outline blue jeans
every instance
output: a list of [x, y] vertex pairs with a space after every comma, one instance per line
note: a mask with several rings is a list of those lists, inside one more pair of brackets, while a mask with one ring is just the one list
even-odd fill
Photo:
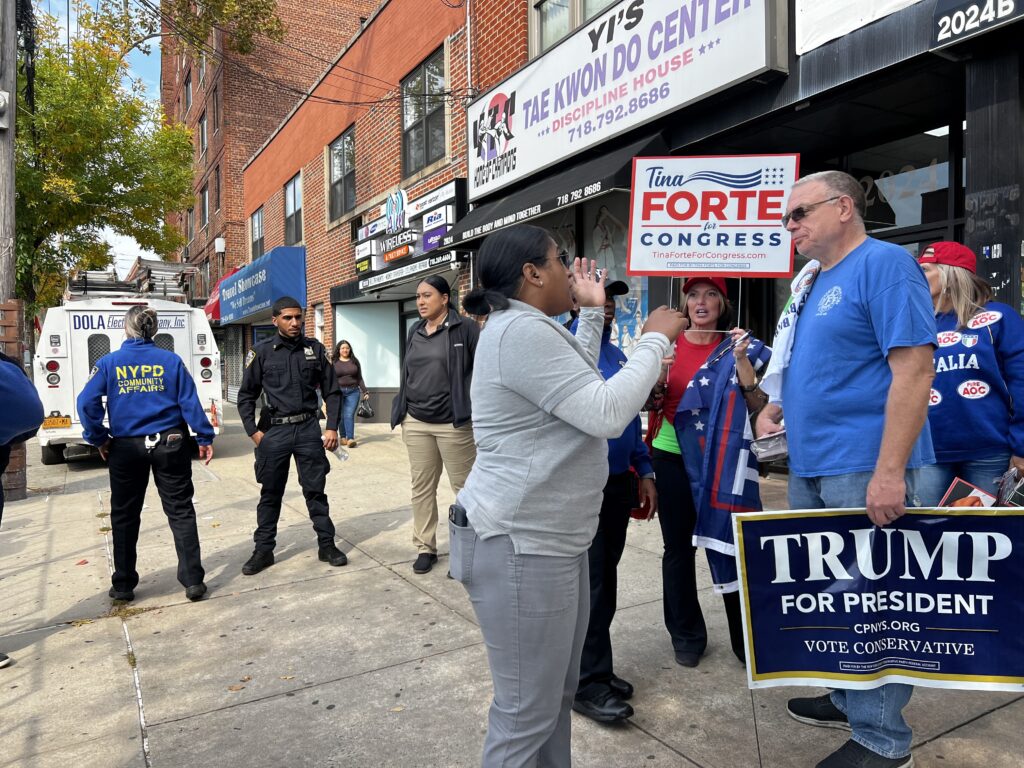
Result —
[[939, 504], [954, 479], [960, 478], [991, 494], [996, 496], [999, 477], [1009, 468], [1010, 452], [1005, 451], [982, 458], [967, 461], [943, 463], [925, 467], [920, 470], [920, 480], [918, 484], [918, 491], [923, 507], [933, 507]]
[[342, 402], [339, 427], [338, 430], [341, 438], [348, 439], [354, 439], [354, 432], [355, 416], [358, 405], [361, 398], [361, 393], [358, 387], [341, 388]]
[[[895, 759], [909, 754], [913, 732], [901, 713], [911, 697], [913, 686], [893, 683], [868, 690], [834, 690], [831, 695], [832, 703], [847, 716], [852, 730], [852, 739], [866, 748], [886, 757]], [[792, 509], [859, 508], [866, 507], [866, 490], [874, 472], [859, 472], [841, 475], [804, 478], [790, 474], [788, 490], [789, 504]], [[906, 502], [908, 506], [921, 506], [917, 494], [917, 487], [920, 470], [906, 470]]]

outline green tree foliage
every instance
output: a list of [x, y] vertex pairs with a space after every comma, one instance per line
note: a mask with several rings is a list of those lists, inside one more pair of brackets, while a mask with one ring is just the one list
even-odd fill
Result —
[[[286, 29], [276, 14], [276, 0], [202, 0], [163, 0], [162, 8], [166, 20], [171, 18], [177, 37], [195, 52], [203, 41], [207, 41], [214, 29], [224, 29], [227, 33], [227, 46], [240, 53], [247, 54], [254, 52], [259, 36], [280, 41]], [[161, 0], [146, 0], [158, 4]]]
[[162, 255], [182, 245], [182, 235], [165, 222], [166, 212], [186, 208], [192, 203], [192, 139], [186, 127], [165, 123], [158, 103], [147, 101], [141, 81], [131, 81], [124, 56], [138, 39], [138, 30], [101, 6], [97, 12], [82, 4], [78, 9], [78, 35], [67, 45], [55, 19], [38, 13], [33, 110], [22, 98], [18, 104], [16, 142], [16, 193], [17, 295], [30, 303], [30, 310], [58, 303], [68, 272], [76, 268], [102, 268], [110, 263], [109, 249], [100, 232], [107, 227]]

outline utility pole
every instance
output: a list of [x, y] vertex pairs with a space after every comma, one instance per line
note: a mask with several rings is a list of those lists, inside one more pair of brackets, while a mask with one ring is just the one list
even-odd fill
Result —
[[14, 148], [17, 54], [16, 52], [16, 4], [19, 0], [0, 0], [0, 302], [15, 297], [15, 171]]

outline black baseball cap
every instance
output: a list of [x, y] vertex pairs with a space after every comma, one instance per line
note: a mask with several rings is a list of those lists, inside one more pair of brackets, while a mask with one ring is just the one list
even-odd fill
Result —
[[605, 289], [606, 297], [611, 298], [611, 297], [627, 295], [629, 292], [629, 286], [623, 281], [617, 280], [606, 284]]

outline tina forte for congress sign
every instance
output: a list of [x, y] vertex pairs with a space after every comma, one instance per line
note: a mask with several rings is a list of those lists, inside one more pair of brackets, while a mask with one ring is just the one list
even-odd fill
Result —
[[784, 277], [792, 275], [793, 251], [791, 236], [781, 224], [789, 192], [798, 174], [798, 154], [673, 157], [639, 157], [634, 159], [630, 219], [630, 233], [627, 267], [629, 274], [671, 276], [690, 273], [710, 273], [738, 277]]
[[873, 527], [863, 510], [824, 510], [734, 515], [750, 686], [813, 685], [863, 689], [894, 682], [936, 687], [1024, 692], [1024, 588], [1024, 508], [979, 510], [911, 510], [892, 526]]

